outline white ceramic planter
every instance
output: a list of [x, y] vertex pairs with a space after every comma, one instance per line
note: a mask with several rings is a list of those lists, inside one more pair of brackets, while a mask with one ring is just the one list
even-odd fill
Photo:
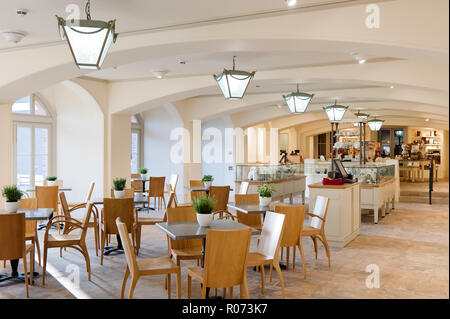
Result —
[[269, 206], [270, 202], [271, 204], [272, 198], [273, 197], [263, 197], [259, 196], [259, 200], [260, 206], [265, 207]]
[[19, 208], [19, 202], [6, 202], [5, 205], [5, 209], [7, 213], [16, 213]]
[[198, 214], [197, 212], [197, 220], [199, 225], [203, 227], [207, 227], [210, 226], [210, 225], [213, 220], [213, 215], [212, 213], [208, 214]]
[[148, 174], [141, 174], [141, 178], [142, 180], [146, 180], [146, 175]]
[[120, 191], [118, 191], [114, 190], [114, 194], [115, 198], [124, 198], [125, 196], [125, 192], [124, 190]]
[[212, 183], [213, 182], [204, 182], [204, 186], [208, 189], [211, 187]]
[[55, 181], [47, 181], [47, 186], [56, 186], [57, 184], [57, 182]]

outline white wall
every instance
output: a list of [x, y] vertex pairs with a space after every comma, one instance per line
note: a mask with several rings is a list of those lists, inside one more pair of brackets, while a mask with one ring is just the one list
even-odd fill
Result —
[[165, 176], [168, 184], [171, 174], [179, 174], [178, 184], [176, 192], [179, 200], [183, 199], [183, 163], [172, 163], [170, 156], [172, 146], [177, 142], [175, 141], [170, 141], [170, 135], [172, 130], [176, 128], [184, 128], [183, 122], [174, 106], [170, 104], [152, 109], [142, 114], [144, 122], [144, 167], [148, 168], [150, 176], [157, 177]]
[[[10, 185], [12, 180], [12, 145], [13, 133], [12, 123], [11, 104], [5, 104], [0, 106], [0, 191], [3, 186]], [[4, 207], [3, 206], [4, 199], [0, 197], [0, 208]]]
[[93, 99], [84, 91], [66, 83], [54, 86], [39, 92], [56, 112], [56, 170], [58, 178], [63, 180], [64, 184], [72, 187], [72, 192], [65, 192], [69, 202], [80, 202], [85, 199], [91, 180], [96, 182], [92, 197], [103, 197], [104, 172], [103, 168], [104, 158], [104, 128], [103, 113]]

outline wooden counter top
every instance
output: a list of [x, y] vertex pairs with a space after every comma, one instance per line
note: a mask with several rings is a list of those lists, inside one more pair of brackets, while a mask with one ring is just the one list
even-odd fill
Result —
[[321, 183], [316, 183], [308, 185], [309, 188], [314, 188], [339, 189], [345, 189], [353, 187], [356, 185], [362, 184], [360, 182], [352, 183], [346, 183], [342, 185], [324, 185], [320, 182]]
[[277, 184], [285, 182], [297, 180], [301, 180], [306, 178], [306, 176], [302, 175], [301, 176], [297, 176], [285, 179], [280, 180], [266, 181], [262, 181], [244, 180], [236, 180], [235, 183], [238, 183], [247, 182], [251, 185], [270, 184]]

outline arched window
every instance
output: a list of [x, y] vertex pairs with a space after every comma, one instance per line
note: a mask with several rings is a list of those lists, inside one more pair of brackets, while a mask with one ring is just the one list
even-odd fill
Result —
[[143, 163], [143, 122], [141, 116], [138, 114], [131, 116], [131, 173], [134, 174], [138, 173], [138, 169], [140, 168]]
[[14, 183], [21, 188], [26, 188], [41, 184], [48, 175], [54, 174], [53, 167], [53, 156], [54, 152], [53, 133], [53, 129], [54, 117], [51, 111], [37, 95], [33, 94], [17, 100], [12, 106], [14, 131]]

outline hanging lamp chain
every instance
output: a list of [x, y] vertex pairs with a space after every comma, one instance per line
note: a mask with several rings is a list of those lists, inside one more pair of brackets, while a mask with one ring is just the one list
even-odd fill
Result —
[[86, 4], [85, 11], [87, 18], [87, 20], [91, 20], [90, 5], [90, 0], [88, 0]]
[[233, 56], [233, 72], [235, 70], [235, 66], [236, 56]]
[[297, 93], [299, 93], [299, 84], [297, 82]]

